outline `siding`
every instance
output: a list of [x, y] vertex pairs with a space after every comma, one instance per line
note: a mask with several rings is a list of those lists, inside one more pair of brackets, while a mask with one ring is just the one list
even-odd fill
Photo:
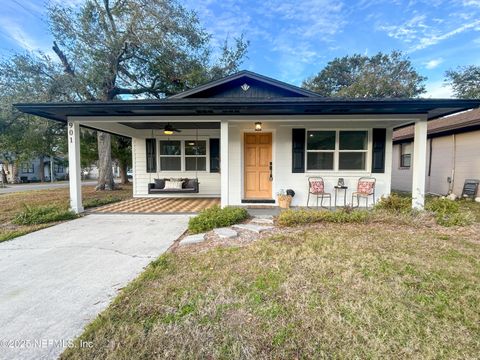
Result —
[[[473, 178], [480, 179], [480, 130], [469, 132], [432, 138], [428, 140], [432, 142], [431, 173], [428, 177], [428, 164], [427, 164], [426, 187], [426, 192], [445, 195], [449, 192], [449, 188], [448, 177], [453, 177], [453, 193], [460, 197], [465, 179]], [[411, 191], [412, 177], [412, 169], [399, 169], [400, 149], [399, 144], [395, 144], [393, 153], [392, 190]], [[427, 155], [429, 158], [429, 148], [427, 148]]]
[[[412, 188], [412, 176], [413, 172], [412, 167], [408, 168], [400, 168], [400, 145], [396, 143], [393, 147], [392, 170], [392, 189], [400, 191], [407, 191], [411, 192]], [[413, 158], [413, 146], [412, 148], [412, 160]]]
[[[292, 151], [291, 146], [292, 128], [322, 129], [326, 126], [321, 122], [310, 122], [308, 126], [296, 125], [289, 125], [282, 123], [264, 122], [263, 127], [263, 132], [273, 132], [273, 150], [272, 154], [273, 172], [272, 196], [276, 201], [276, 193], [281, 189], [293, 189], [296, 194], [292, 202], [292, 206], [305, 206], [307, 202], [308, 190], [308, 176], [323, 176], [327, 192], [332, 193], [332, 207], [334, 199], [334, 188], [339, 177], [343, 177], [348, 188], [347, 193], [347, 203], [351, 203], [351, 194], [356, 187], [358, 179], [363, 176], [372, 176], [369, 171], [361, 172], [318, 172], [292, 173]], [[242, 141], [244, 132], [254, 131], [252, 122], [238, 122], [229, 124], [230, 154], [229, 165], [229, 176], [230, 182], [229, 193], [230, 205], [241, 205], [243, 194], [243, 145]], [[387, 159], [384, 174], [372, 174], [377, 179], [376, 194], [376, 200], [382, 195], [390, 194], [391, 178], [391, 164]], [[386, 159], [392, 158], [391, 131], [387, 131]], [[352, 123], [344, 128], [353, 129], [357, 128]], [[369, 152], [367, 160], [369, 165], [371, 162], [371, 152]], [[339, 194], [338, 204], [343, 204], [343, 199]], [[369, 147], [371, 150], [371, 138], [369, 138]], [[357, 129], [365, 129], [364, 125]]]
[[456, 139], [455, 174], [454, 188], [453, 189], [455, 194], [461, 195], [465, 179], [473, 178], [476, 179], [480, 179], [480, 130], [472, 132], [459, 134], [455, 135]]
[[[155, 173], [146, 173], [146, 150], [145, 139], [153, 137], [146, 134], [144, 138], [132, 138], [132, 149], [133, 181], [134, 185], [133, 192], [134, 197], [191, 197], [193, 194], [174, 194], [152, 195], [148, 194], [148, 183], [153, 183], [155, 178], [194, 178], [196, 175], [195, 171], [173, 172], [164, 172], [158, 171]], [[199, 194], [194, 195], [209, 197], [220, 197], [220, 173], [200, 172], [196, 173], [199, 180]], [[183, 130], [181, 133], [170, 136], [164, 136], [160, 135], [152, 136], [159, 140], [194, 140], [196, 136], [194, 130]], [[213, 130], [199, 130], [199, 140], [208, 140], [208, 138], [219, 138], [220, 134], [219, 129]], [[159, 163], [159, 148], [157, 143], [157, 166]]]
[[431, 172], [430, 176], [427, 175], [427, 185], [426, 191], [430, 193], [445, 195], [449, 192], [449, 184], [447, 180], [448, 177], [452, 176], [452, 169], [454, 168], [453, 149], [453, 140], [451, 136], [445, 136], [447, 137], [442, 137], [430, 139], [432, 141]]

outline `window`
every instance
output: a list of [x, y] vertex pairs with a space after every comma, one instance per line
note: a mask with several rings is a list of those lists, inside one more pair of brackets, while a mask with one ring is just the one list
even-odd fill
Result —
[[307, 170], [311, 171], [320, 170], [358, 170], [363, 171], [367, 170], [368, 140], [368, 131], [364, 130], [312, 130], [307, 132], [306, 157], [307, 155]]
[[54, 172], [57, 173], [64, 173], [64, 169], [63, 165], [58, 164], [54, 164]]
[[23, 173], [34, 173], [34, 165], [31, 163], [23, 163], [21, 167], [22, 174]]
[[336, 138], [336, 131], [307, 131], [307, 170], [334, 170], [334, 158]]
[[156, 172], [157, 167], [156, 150], [156, 139], [146, 139], [146, 172], [148, 173], [152, 173]]
[[186, 140], [185, 143], [185, 171], [206, 171], [206, 141]]
[[182, 152], [181, 149], [181, 141], [176, 140], [172, 141], [168, 140], [169, 141], [165, 141], [161, 140], [160, 143], [160, 171], [181, 171]]
[[367, 131], [339, 131], [339, 170], [366, 170], [366, 162], [368, 147], [368, 135]]
[[403, 168], [410, 168], [411, 164], [411, 153], [412, 143], [401, 143], [400, 146], [400, 167]]

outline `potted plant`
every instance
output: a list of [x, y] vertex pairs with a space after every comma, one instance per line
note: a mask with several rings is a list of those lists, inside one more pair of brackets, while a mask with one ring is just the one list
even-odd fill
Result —
[[288, 209], [290, 206], [292, 199], [295, 194], [295, 192], [291, 189], [287, 189], [286, 191], [282, 189], [280, 189], [280, 190], [277, 194], [278, 203], [280, 208]]

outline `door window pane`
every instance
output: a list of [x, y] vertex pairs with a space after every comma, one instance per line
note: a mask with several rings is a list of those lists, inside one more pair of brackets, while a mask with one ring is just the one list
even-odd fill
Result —
[[206, 155], [206, 141], [202, 141], [186, 140], [185, 143], [185, 155]]
[[336, 132], [334, 131], [307, 131], [307, 150], [335, 150], [335, 144]]
[[181, 155], [181, 142], [179, 141], [160, 141], [160, 155]]
[[340, 152], [339, 157], [339, 170], [365, 170], [366, 166], [366, 152]]
[[[206, 169], [206, 157], [189, 157], [185, 158], [185, 167], [186, 171], [194, 171], [196, 170], [201, 171], [205, 171]], [[197, 164], [197, 169], [196, 167]]]
[[368, 140], [367, 131], [340, 131], [339, 140], [339, 150], [367, 150], [367, 142]]
[[307, 170], [333, 170], [334, 166], [334, 152], [308, 152], [307, 155]]
[[181, 157], [161, 157], [160, 160], [160, 165], [161, 171], [180, 171], [181, 169]]

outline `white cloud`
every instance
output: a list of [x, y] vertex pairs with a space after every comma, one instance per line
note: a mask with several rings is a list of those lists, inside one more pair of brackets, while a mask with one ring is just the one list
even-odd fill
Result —
[[37, 42], [29, 35], [26, 33], [20, 25], [10, 19], [6, 18], [0, 18], [0, 26], [5, 34], [7, 35], [9, 39], [16, 43], [19, 46], [29, 51], [32, 51], [40, 49]]
[[452, 98], [453, 96], [453, 90], [450, 85], [446, 84], [442, 81], [434, 81], [426, 84], [426, 88], [427, 92], [423, 96], [423, 97], [430, 98]]
[[433, 59], [425, 63], [425, 67], [428, 69], [434, 69], [440, 65], [444, 60], [441, 58], [436, 58], [438, 59]]
[[462, 2], [464, 6], [469, 6], [480, 7], [480, 0], [463, 0]]

